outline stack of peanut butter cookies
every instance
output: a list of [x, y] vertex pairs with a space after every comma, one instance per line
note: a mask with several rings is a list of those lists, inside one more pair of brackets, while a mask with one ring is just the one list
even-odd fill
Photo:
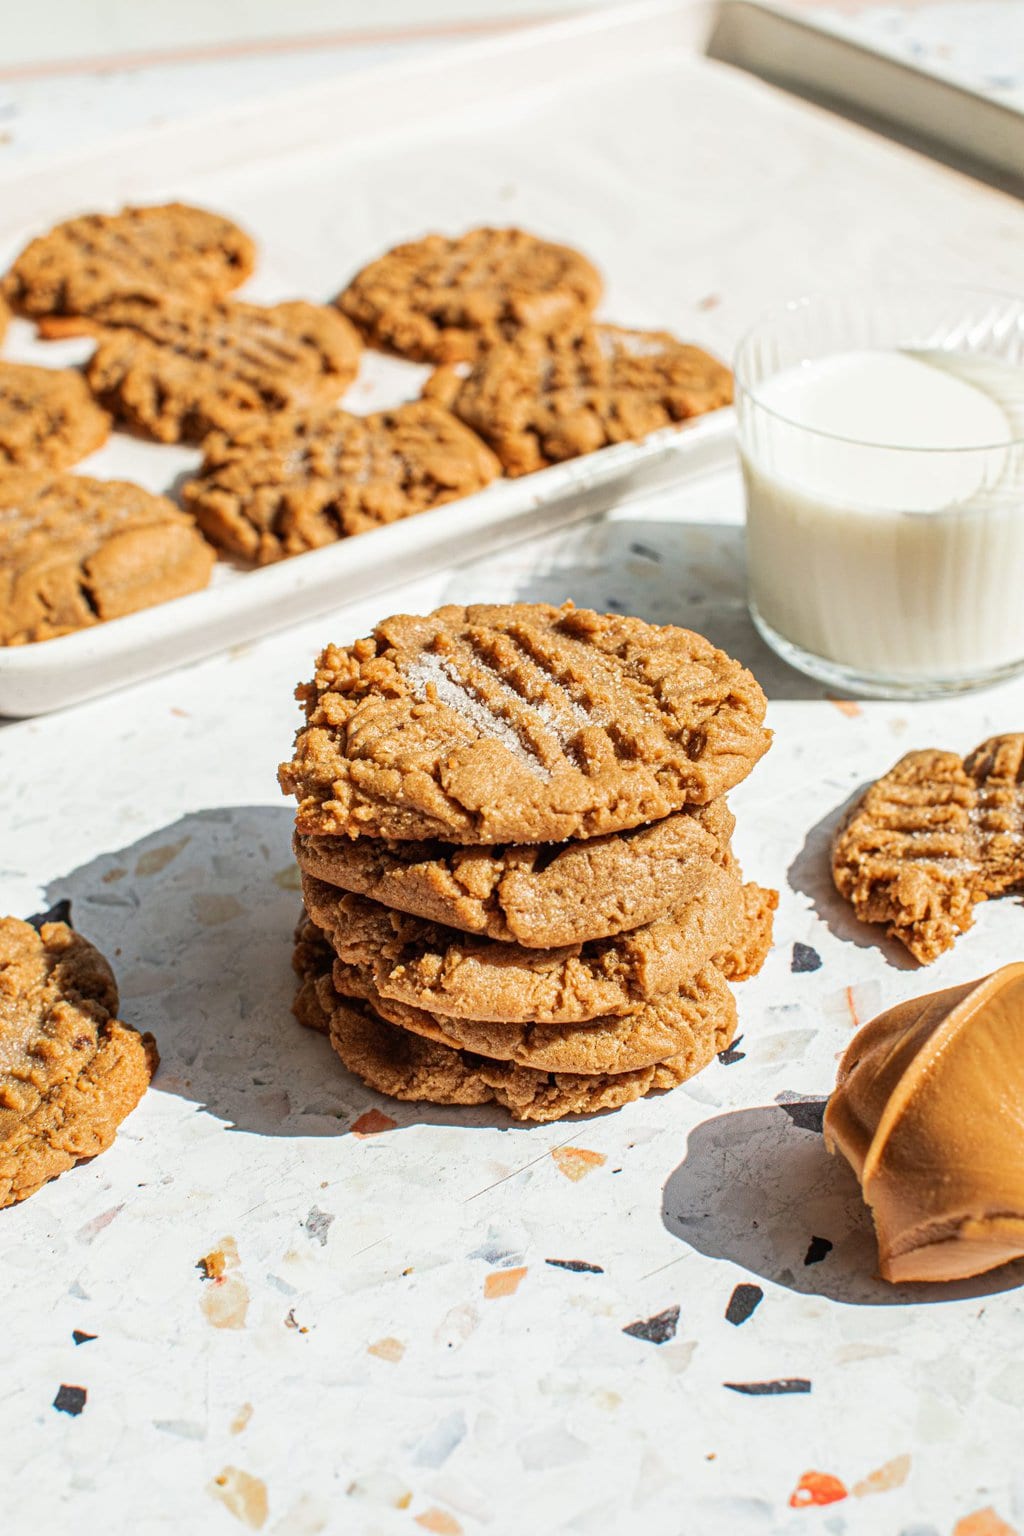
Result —
[[692, 631], [565, 607], [516, 604], [442, 608], [427, 617], [397, 616], [352, 646], [326, 648], [311, 682], [297, 690], [307, 716], [280, 782], [298, 800], [295, 845], [306, 905], [295, 949], [298, 1020], [326, 1032], [345, 1065], [375, 1089], [402, 1099], [448, 1104], [499, 1102], [524, 1121], [613, 1107], [688, 1079], [729, 1044], [737, 1023], [731, 984], [757, 972], [770, 945], [775, 893], [744, 882], [730, 844], [734, 820], [723, 796], [747, 775], [769, 745], [763, 693], [749, 672]]

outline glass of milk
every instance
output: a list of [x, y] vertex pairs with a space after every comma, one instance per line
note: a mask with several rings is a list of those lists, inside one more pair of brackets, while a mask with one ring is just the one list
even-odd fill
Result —
[[794, 666], [835, 687], [881, 697], [925, 697], [984, 686], [1024, 669], [1024, 299], [978, 290], [937, 289], [924, 284], [797, 300], [759, 323], [740, 344], [735, 367], [739, 444], [746, 491], [750, 611], [768, 644]]

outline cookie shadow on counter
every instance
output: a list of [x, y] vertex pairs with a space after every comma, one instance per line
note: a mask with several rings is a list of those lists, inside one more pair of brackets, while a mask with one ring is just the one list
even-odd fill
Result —
[[[191, 1101], [234, 1129], [265, 1135], [303, 1137], [338, 1136], [360, 1127], [360, 1117], [377, 1110], [401, 1127], [416, 1123], [507, 1128], [514, 1122], [499, 1108], [459, 1109], [396, 1103], [370, 1090], [342, 1066], [326, 1037], [301, 1027], [290, 1012], [298, 982], [291, 965], [294, 930], [302, 908], [291, 844], [293, 812], [283, 806], [227, 806], [194, 812], [121, 848], [104, 853], [46, 886], [46, 918], [68, 921], [109, 958], [118, 980], [123, 1020], [155, 1035], [161, 1058], [153, 1089]], [[380, 1128], [374, 1116], [367, 1128]]]
[[818, 1126], [783, 1106], [769, 1105], [720, 1114], [696, 1127], [688, 1137], [686, 1156], [663, 1186], [662, 1219], [667, 1232], [694, 1251], [735, 1265], [748, 1273], [788, 1289], [850, 1305], [891, 1306], [959, 1301], [1012, 1289], [1024, 1282], [1024, 1261], [967, 1281], [944, 1284], [891, 1285], [877, 1276], [877, 1251], [870, 1214], [863, 1202], [855, 1176], [842, 1158], [829, 1156]]
[[787, 877], [790, 887], [809, 899], [816, 914], [835, 937], [860, 947], [874, 949], [892, 968], [915, 971], [922, 969], [903, 945], [887, 935], [882, 925], [864, 923], [857, 918], [851, 905], [839, 894], [833, 881], [831, 851], [834, 837], [848, 812], [869, 786], [869, 780], [860, 785], [839, 805], [810, 828], [799, 851], [788, 867]]
[[829, 690], [787, 665], [767, 646], [756, 631], [747, 609], [744, 537], [741, 524], [614, 517], [576, 527], [569, 536], [553, 536], [549, 566], [540, 572], [524, 571], [517, 581], [514, 549], [495, 560], [506, 594], [511, 584], [514, 600], [559, 603], [571, 598], [577, 606], [634, 615], [656, 624], [675, 624], [699, 632], [751, 670], [769, 698], [784, 700], [819, 700], [829, 696]]

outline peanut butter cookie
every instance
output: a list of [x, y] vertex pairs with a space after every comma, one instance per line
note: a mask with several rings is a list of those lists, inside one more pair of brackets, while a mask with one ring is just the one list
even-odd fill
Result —
[[27, 470], [68, 468], [97, 449], [106, 441], [110, 430], [110, 417], [96, 404], [80, 374], [71, 370], [44, 368], [0, 361], [0, 471], [11, 466]]
[[509, 476], [520, 476], [619, 442], [639, 440], [652, 432], [731, 403], [733, 387], [731, 371], [707, 353], [664, 332], [633, 330], [603, 324], [591, 326], [579, 333], [548, 336], [525, 335], [485, 352], [466, 377], [454, 366], [439, 370], [428, 383], [426, 393], [446, 405], [493, 447]]
[[296, 825], [300, 835], [364, 834], [397, 839], [437, 838], [454, 843], [545, 843], [620, 831], [714, 799], [741, 781], [768, 748], [764, 695], [749, 672], [692, 631], [564, 606], [514, 604], [443, 608], [426, 617], [398, 616], [379, 624], [373, 635], [346, 648], [331, 646], [320, 656], [314, 680], [297, 691], [308, 716], [291, 761], [281, 766], [281, 787], [300, 802]]
[[210, 541], [238, 557], [264, 565], [427, 510], [478, 491], [500, 474], [499, 462], [479, 438], [434, 402], [421, 401], [361, 418], [336, 409], [322, 414], [259, 416], [231, 435], [214, 434], [204, 442], [204, 461], [197, 479], [185, 485], [184, 500]]
[[888, 935], [899, 940], [922, 965], [933, 961], [973, 924], [973, 907], [980, 902], [1024, 887], [1024, 732], [991, 737], [965, 759], [952, 752], [925, 750], [909, 753], [864, 793], [848, 814], [834, 841], [831, 865], [836, 886], [863, 922], [885, 924]]
[[142, 298], [157, 302], [170, 295], [197, 303], [224, 297], [246, 279], [254, 266], [255, 248], [249, 237], [226, 217], [179, 203], [126, 208], [115, 214], [85, 214], [66, 221], [30, 242], [3, 279], [3, 293], [13, 309], [30, 316], [87, 316], [115, 297]]
[[0, 919], [0, 1209], [23, 1200], [81, 1159], [93, 1157], [111, 1146], [118, 1126], [140, 1100], [159, 1061], [153, 1036], [140, 1034], [117, 1019], [118, 993], [111, 969], [99, 951], [63, 923], [44, 924], [40, 932], [15, 918]]
[[600, 1016], [584, 1022], [555, 1025], [478, 1021], [439, 1014], [379, 995], [365, 971], [336, 962], [331, 973], [336, 992], [363, 1000], [381, 1020], [456, 1050], [467, 1050], [493, 1061], [506, 1061], [537, 1070], [585, 1075], [614, 1074], [641, 1069], [685, 1055], [705, 1066], [719, 1048], [717, 1041], [734, 1033], [736, 1014], [734, 998], [718, 966], [710, 963], [678, 989], [643, 1002], [630, 1014]]
[[360, 347], [356, 332], [336, 310], [299, 301], [263, 307], [234, 301], [209, 305], [120, 299], [107, 302], [94, 312], [101, 338], [86, 371], [89, 386], [103, 405], [132, 431], [162, 442], [197, 442], [214, 430], [235, 431], [251, 418], [288, 410], [321, 408], [334, 403], [356, 375]]
[[577, 251], [515, 229], [476, 228], [455, 239], [436, 234], [397, 246], [361, 270], [335, 302], [356, 325], [370, 345], [422, 362], [445, 362], [472, 359], [488, 347], [523, 331], [545, 335], [581, 326], [600, 298], [603, 283], [596, 269]]
[[404, 842], [373, 838], [295, 837], [294, 851], [301, 870], [329, 884], [448, 927], [531, 948], [550, 948], [597, 939], [638, 927], [690, 901], [726, 859], [734, 820], [723, 799], [706, 806], [681, 812], [649, 825], [580, 842], [549, 845], [450, 846], [439, 842]]
[[478, 1021], [528, 1022], [542, 1025], [583, 1021], [603, 1015], [630, 1013], [650, 997], [674, 993], [729, 942], [739, 920], [741, 882], [737, 868], [717, 868], [688, 905], [633, 931], [579, 945], [541, 951], [464, 934], [387, 908], [304, 875], [303, 894], [308, 916], [327, 935], [340, 960], [372, 977], [374, 989], [383, 997], [434, 1013]]
[[[651, 1092], [675, 1087], [708, 1064], [707, 1044], [699, 1051], [686, 1051], [649, 1067], [611, 1075], [549, 1072], [499, 1061], [438, 1043], [385, 1022], [363, 1001], [343, 998], [334, 988], [327, 947], [306, 931], [295, 958], [302, 978], [295, 1008], [301, 1023], [326, 1031], [344, 1065], [373, 1089], [397, 1099], [452, 1105], [479, 1105], [495, 1101], [522, 1121], [552, 1121], [568, 1115], [617, 1108]], [[713, 1055], [727, 1047], [735, 1029], [735, 1016], [723, 1018], [710, 1043]]]
[[0, 645], [47, 640], [206, 587], [215, 557], [190, 518], [170, 502], [129, 482], [96, 480], [72, 474], [13, 471], [0, 476]]

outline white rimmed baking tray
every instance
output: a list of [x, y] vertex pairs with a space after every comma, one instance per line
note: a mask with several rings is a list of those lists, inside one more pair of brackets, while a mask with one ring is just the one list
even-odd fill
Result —
[[[260, 242], [260, 265], [244, 293], [258, 300], [302, 294], [327, 299], [369, 257], [392, 242], [434, 228], [457, 230], [479, 222], [517, 223], [578, 244], [601, 264], [608, 282], [602, 313], [625, 323], [664, 325], [725, 355], [759, 310], [808, 288], [915, 275], [1013, 285], [1024, 231], [1024, 215], [1013, 201], [705, 57], [719, 8], [656, 1], [381, 68], [250, 106], [150, 131], [105, 150], [0, 178], [0, 259], [5, 260], [37, 228], [78, 209], [179, 195], [224, 210], [248, 226]], [[407, 578], [601, 509], [670, 475], [702, 469], [728, 448], [731, 418], [725, 411], [645, 444], [617, 447], [261, 572], [220, 569], [210, 590], [55, 642], [0, 651], [0, 713], [24, 715], [49, 711], [270, 631]], [[198, 454], [117, 437], [80, 470], [167, 490], [198, 462]], [[346, 400], [353, 409], [368, 410], [417, 392], [423, 370], [372, 356]], [[74, 362], [83, 354], [79, 342], [42, 347], [23, 323], [13, 325], [3, 355]]]

